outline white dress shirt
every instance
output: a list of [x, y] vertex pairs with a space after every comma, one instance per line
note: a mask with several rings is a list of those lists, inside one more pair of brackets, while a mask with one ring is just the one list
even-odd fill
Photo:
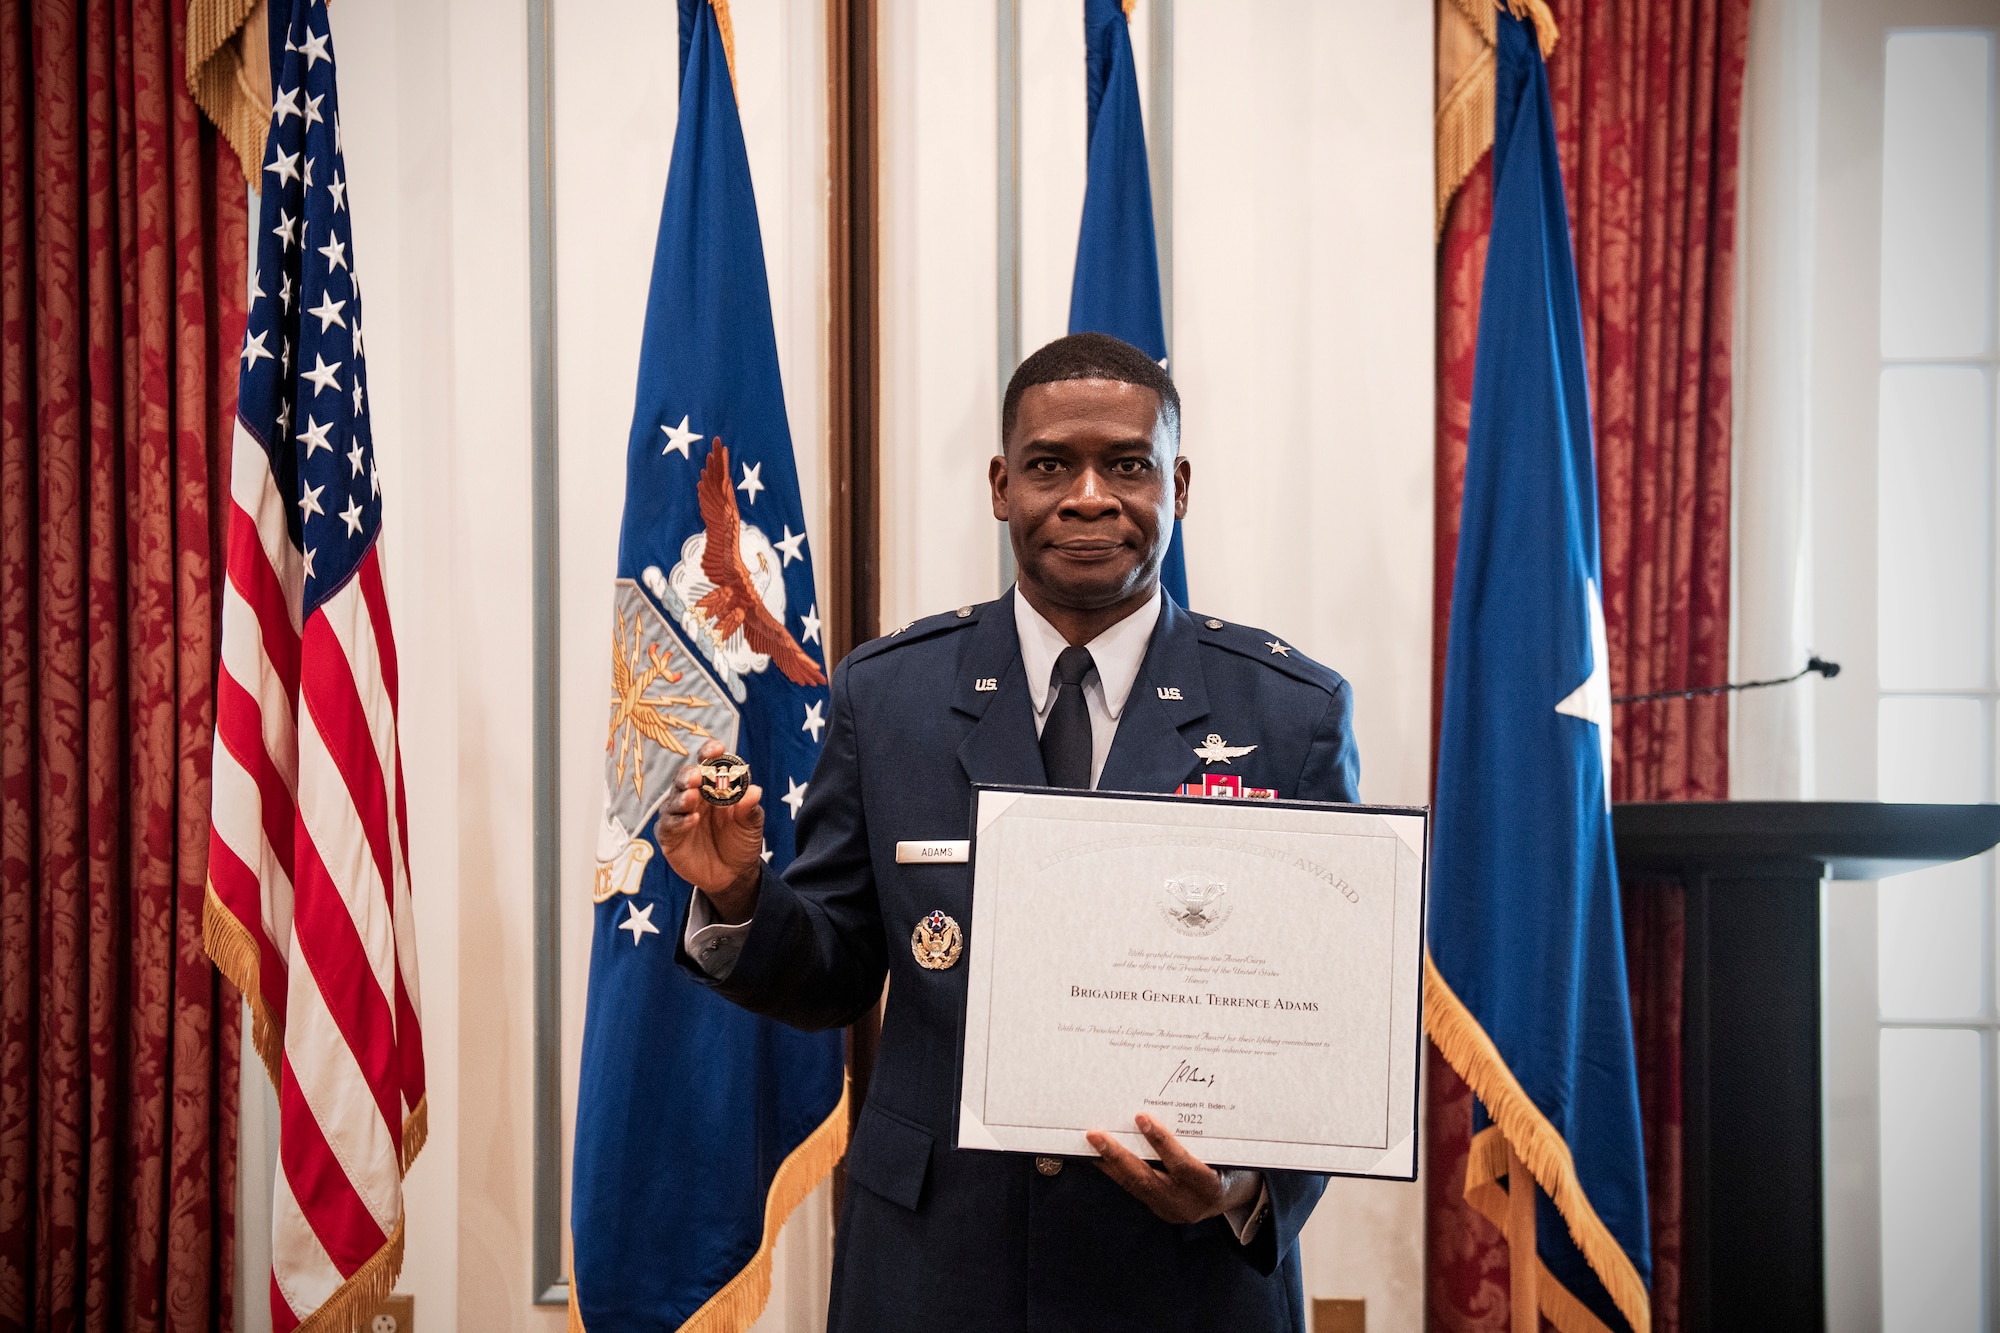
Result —
[[[1162, 594], [1157, 587], [1149, 601], [1084, 644], [1093, 658], [1094, 670], [1085, 677], [1083, 692], [1092, 730], [1091, 786], [1096, 787], [1112, 745], [1119, 722], [1161, 613]], [[1057, 693], [1056, 660], [1070, 645], [1065, 637], [1022, 596], [1016, 587], [1014, 600], [1017, 634], [1039, 737]]]
[[[1086, 646], [1093, 659], [1093, 670], [1084, 678], [1083, 691], [1092, 729], [1091, 784], [1095, 789], [1111, 749], [1117, 728], [1162, 611], [1162, 593], [1157, 587], [1149, 601], [1093, 638]], [[1029, 604], [1016, 587], [1013, 597], [1017, 634], [1039, 738], [1057, 693], [1056, 660], [1070, 644], [1060, 631]], [[687, 955], [712, 977], [723, 978], [731, 971], [752, 923], [727, 924], [719, 922], [709, 901], [697, 889], [691, 896], [683, 942]], [[1252, 1200], [1222, 1214], [1241, 1243], [1249, 1244], [1260, 1231], [1269, 1200], [1259, 1172], [1221, 1169], [1226, 1190], [1247, 1189], [1252, 1181], [1258, 1187]]]

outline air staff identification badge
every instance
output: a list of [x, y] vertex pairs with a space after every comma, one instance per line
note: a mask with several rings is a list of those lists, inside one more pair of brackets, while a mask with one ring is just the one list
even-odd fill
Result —
[[916, 925], [911, 938], [912, 952], [917, 962], [926, 969], [937, 970], [949, 969], [958, 961], [962, 950], [963, 938], [959, 925], [954, 919], [940, 911], [934, 910]]

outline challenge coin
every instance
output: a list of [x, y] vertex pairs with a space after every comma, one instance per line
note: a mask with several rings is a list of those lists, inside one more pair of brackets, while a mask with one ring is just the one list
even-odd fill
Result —
[[704, 800], [718, 806], [734, 805], [742, 799], [749, 787], [749, 766], [745, 760], [735, 754], [725, 754], [701, 760], [699, 766], [701, 772], [700, 791]]

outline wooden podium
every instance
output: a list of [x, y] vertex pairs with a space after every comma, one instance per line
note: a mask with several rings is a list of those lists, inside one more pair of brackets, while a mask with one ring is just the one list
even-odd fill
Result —
[[1687, 1333], [1740, 1329], [1813, 1331], [1824, 1329], [1820, 972], [1820, 892], [1826, 879], [1871, 880], [1975, 856], [2000, 842], [2000, 805], [1935, 805], [1815, 802], [1621, 803], [1613, 808], [1621, 880], [1679, 878], [1687, 889], [1683, 1028], [1683, 1303]]

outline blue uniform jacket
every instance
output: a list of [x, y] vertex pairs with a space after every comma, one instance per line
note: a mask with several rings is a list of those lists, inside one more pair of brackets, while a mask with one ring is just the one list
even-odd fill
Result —
[[[1222, 1217], [1183, 1228], [1164, 1223], [1084, 1159], [1046, 1176], [1029, 1156], [953, 1149], [953, 1095], [967, 967], [924, 970], [910, 952], [912, 930], [932, 909], [971, 922], [970, 865], [896, 863], [896, 842], [968, 837], [972, 783], [1046, 785], [1010, 593], [991, 603], [926, 619], [854, 650], [834, 673], [828, 740], [798, 815], [797, 858], [782, 876], [766, 871], [751, 928], [726, 980], [711, 980], [675, 945], [688, 975], [753, 1011], [808, 1030], [847, 1025], [874, 1005], [890, 977], [877, 1063], [847, 1156], [849, 1188], [839, 1223], [829, 1316], [829, 1333], [948, 1329], [953, 1333], [1306, 1329], [1296, 1239], [1324, 1187], [1324, 1176], [1268, 1170], [1271, 1212], [1250, 1244], [1240, 1244]], [[1194, 752], [1211, 732], [1256, 750], [1215, 768], [1288, 798], [1352, 802], [1359, 797], [1350, 687], [1341, 677], [1255, 629], [1193, 617], [1168, 599], [1119, 724], [1098, 789], [1170, 793], [1208, 768]]]

